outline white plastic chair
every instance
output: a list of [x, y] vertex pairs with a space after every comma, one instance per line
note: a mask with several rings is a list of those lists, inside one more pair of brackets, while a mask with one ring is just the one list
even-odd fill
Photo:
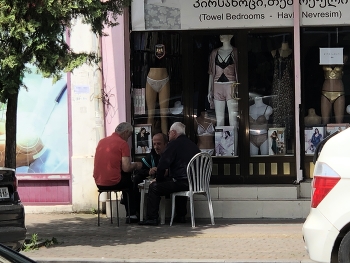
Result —
[[190, 161], [187, 166], [187, 173], [189, 184], [189, 191], [184, 191], [172, 193], [171, 197], [172, 201], [172, 213], [171, 217], [170, 226], [172, 226], [175, 210], [175, 196], [185, 196], [189, 197], [190, 201], [191, 219], [192, 227], [195, 228], [194, 209], [194, 203], [193, 196], [196, 194], [201, 194], [206, 196], [208, 201], [209, 210], [211, 218], [211, 224], [213, 225], [215, 224], [211, 198], [210, 193], [209, 184], [212, 171], [212, 157], [207, 153], [202, 152], [195, 155]]

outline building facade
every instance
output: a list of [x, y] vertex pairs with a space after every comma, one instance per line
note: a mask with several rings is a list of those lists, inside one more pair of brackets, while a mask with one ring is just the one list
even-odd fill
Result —
[[[37, 204], [45, 209], [74, 211], [87, 210], [97, 206], [96, 189], [92, 176], [94, 151], [99, 139], [112, 133], [116, 125], [122, 121], [129, 121], [134, 125], [135, 131], [130, 143], [133, 158], [138, 161], [152, 148], [151, 140], [140, 142], [137, 135], [144, 130], [151, 135], [157, 132], [167, 132], [173, 122], [180, 121], [186, 124], [188, 136], [203, 150], [211, 153], [214, 161], [211, 185], [251, 185], [296, 184], [312, 177], [313, 166], [312, 159], [317, 144], [332, 132], [346, 128], [349, 122], [350, 87], [348, 58], [350, 45], [348, 1], [331, 1], [251, 0], [244, 1], [170, 0], [134, 0], [131, 8], [120, 19], [120, 25], [108, 31], [109, 36], [98, 40], [90, 33], [88, 28], [78, 23], [69, 40], [73, 48], [100, 51], [103, 58], [100, 68], [83, 66], [66, 76], [66, 88], [59, 100], [66, 97], [65, 112], [61, 116], [67, 116], [59, 130], [54, 130], [65, 137], [55, 141], [58, 146], [65, 145], [53, 165], [64, 159], [64, 170], [44, 170], [29, 173], [27, 168], [18, 168], [20, 195], [29, 208], [38, 211]], [[57, 96], [53, 95], [54, 104], [53, 113], [58, 107]], [[40, 162], [47, 163], [43, 157]]]

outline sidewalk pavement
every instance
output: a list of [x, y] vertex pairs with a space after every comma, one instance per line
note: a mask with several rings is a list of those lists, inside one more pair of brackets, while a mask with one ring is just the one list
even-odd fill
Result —
[[220, 262], [232, 262], [237, 263], [241, 262], [308, 263], [312, 263], [305, 250], [301, 231], [304, 220], [240, 219], [216, 219], [215, 226], [210, 225], [210, 219], [196, 219], [196, 228], [191, 228], [190, 220], [185, 224], [174, 224], [171, 228], [167, 219], [166, 225], [152, 226], [141, 226], [137, 224], [125, 225], [125, 219], [121, 218], [119, 228], [115, 217], [114, 224], [110, 224], [110, 220], [101, 214], [101, 226], [97, 227], [97, 215], [89, 214], [62, 214], [52, 213], [50, 214], [26, 214], [27, 235], [28, 239], [33, 234], [38, 234], [38, 238], [44, 240], [56, 238], [59, 243], [55, 245], [21, 253], [39, 262], [143, 262], [147, 263], [156, 262], [178, 263], [193, 262], [207, 263]]

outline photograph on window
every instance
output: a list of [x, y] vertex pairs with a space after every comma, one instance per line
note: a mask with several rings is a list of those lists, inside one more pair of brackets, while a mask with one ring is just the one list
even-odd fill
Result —
[[283, 128], [271, 128], [268, 130], [269, 148], [269, 155], [284, 155], [285, 153], [285, 129]]
[[151, 124], [139, 124], [134, 127], [135, 141], [135, 154], [143, 154], [150, 153], [152, 148], [152, 135]]
[[325, 130], [323, 126], [320, 126], [316, 127], [306, 127], [305, 130], [305, 154], [312, 154], [312, 156], [315, 152], [316, 148], [321, 141], [325, 138]]
[[234, 148], [234, 127], [232, 126], [216, 126], [215, 129], [215, 156], [233, 156], [235, 155]]

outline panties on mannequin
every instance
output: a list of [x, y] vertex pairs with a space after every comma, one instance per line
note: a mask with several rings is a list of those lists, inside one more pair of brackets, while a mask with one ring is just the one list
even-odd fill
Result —
[[268, 155], [269, 150], [268, 147], [268, 135], [267, 131], [269, 118], [273, 111], [271, 106], [264, 103], [261, 97], [257, 97], [254, 99], [255, 103], [250, 106], [249, 110], [250, 136], [250, 155], [258, 155], [259, 151], [261, 155]]
[[[329, 124], [332, 111], [332, 106], [334, 111], [335, 121], [337, 123], [342, 123], [345, 109], [345, 96], [344, 87], [342, 79], [343, 71], [343, 65], [325, 65], [323, 67], [324, 75], [325, 79], [322, 87], [321, 102], [321, 108], [322, 124]], [[344, 55], [343, 61], [346, 62], [348, 57]]]
[[147, 123], [154, 125], [155, 106], [156, 106], [157, 95], [159, 95], [159, 101], [161, 121], [161, 132], [167, 135], [168, 129], [167, 114], [169, 105], [170, 89], [169, 75], [166, 68], [150, 68], [147, 78], [146, 87], [146, 101], [148, 112], [148, 118]]
[[[198, 148], [202, 151], [208, 152], [212, 150], [214, 150], [215, 146], [214, 138], [215, 134], [215, 129], [214, 127], [216, 122], [215, 119], [209, 117], [207, 112], [206, 111], [202, 111], [200, 116], [196, 117], [194, 122], [196, 133], [197, 131], [197, 144]], [[212, 155], [213, 151], [211, 154]]]

